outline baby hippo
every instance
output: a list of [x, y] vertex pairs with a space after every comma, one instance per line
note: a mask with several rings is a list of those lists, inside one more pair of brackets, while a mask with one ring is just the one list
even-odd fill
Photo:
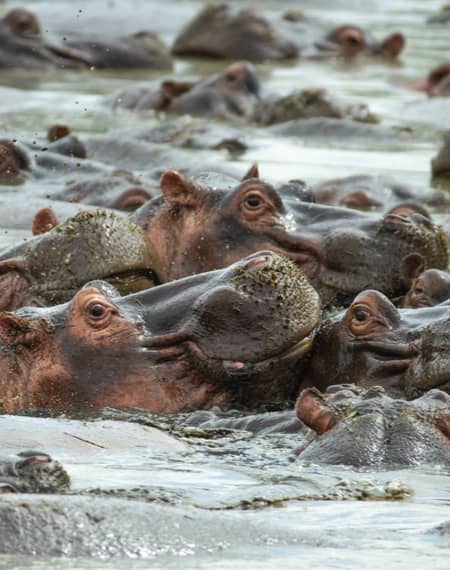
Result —
[[439, 390], [432, 390], [420, 398], [410, 402], [392, 399], [378, 386], [365, 391], [349, 386], [332, 386], [326, 394], [322, 394], [314, 388], [306, 389], [300, 394], [296, 404], [297, 417], [316, 432], [318, 436], [298, 450], [299, 460], [317, 463], [377, 467], [388, 467], [392, 465], [415, 465], [427, 463], [440, 464], [450, 467], [450, 396]]
[[0, 399], [6, 412], [35, 408], [57, 409], [131, 406], [164, 413], [232, 405], [252, 408], [267, 404], [281, 406], [294, 399], [299, 387], [298, 365], [311, 346], [320, 317], [320, 304], [318, 295], [294, 263], [271, 252], [258, 252], [224, 269], [193, 276], [122, 298], [107, 282], [96, 282], [86, 285], [69, 303], [51, 308], [26, 307], [14, 313], [0, 313]]
[[409, 290], [399, 303], [399, 307], [411, 308], [430, 307], [449, 300], [450, 298], [450, 277], [449, 272], [435, 269], [429, 269], [424, 271], [414, 278]]

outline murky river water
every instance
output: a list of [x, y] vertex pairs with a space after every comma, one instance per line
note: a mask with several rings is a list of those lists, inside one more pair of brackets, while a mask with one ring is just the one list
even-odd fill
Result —
[[[146, 449], [130, 453], [99, 452], [94, 459], [49, 448], [68, 467], [75, 489], [100, 488], [143, 489], [152, 497], [196, 512], [215, 512], [216, 531], [223, 526], [223, 546], [206, 552], [199, 543], [189, 543], [184, 550], [156, 555], [145, 560], [48, 559], [0, 555], [0, 570], [37, 568], [209, 568], [299, 568], [429, 568], [449, 568], [450, 534], [431, 531], [450, 519], [450, 480], [448, 470], [428, 469], [357, 473], [343, 468], [301, 467], [290, 459], [296, 443], [295, 436], [252, 437], [246, 433], [234, 436], [190, 439], [189, 452], [159, 453]], [[408, 44], [399, 64], [363, 61], [351, 65], [334, 62], [263, 65], [258, 67], [267, 90], [286, 93], [295, 88], [323, 86], [344, 103], [366, 103], [385, 125], [416, 128], [417, 138], [403, 145], [375, 144], [367, 139], [352, 145], [337, 141], [272, 138], [258, 130], [250, 149], [236, 166], [243, 171], [256, 159], [264, 176], [273, 179], [301, 178], [311, 181], [359, 173], [389, 173], [405, 181], [429, 185], [430, 160], [438, 148], [440, 133], [450, 128], [450, 99], [428, 99], [422, 94], [402, 88], [402, 80], [420, 78], [440, 62], [450, 58], [450, 27], [425, 25], [426, 17], [440, 8], [440, 0], [357, 0], [279, 2], [266, 0], [256, 4], [270, 11], [294, 6], [327, 23], [353, 23], [369, 27], [378, 37], [397, 30], [404, 32]], [[17, 70], [0, 72], [0, 133], [28, 140], [41, 137], [49, 125], [57, 122], [68, 123], [76, 133], [94, 133], [141, 124], [143, 119], [128, 112], [112, 113], [102, 103], [103, 96], [131, 83], [161, 77], [147, 72], [25, 72]], [[198, 10], [201, 2], [180, 0], [165, 3], [151, 0], [25, 0], [19, 4], [36, 12], [49, 34], [68, 33], [75, 30], [126, 33], [146, 28], [157, 32], [169, 43], [183, 24]], [[221, 68], [223, 64], [178, 60], [174, 71], [180, 77], [206, 73]], [[233, 523], [238, 528], [261, 528], [261, 541], [253, 535], [241, 542], [227, 530]], [[24, 237], [26, 232], [3, 232], [0, 245], [6, 245]], [[400, 500], [387, 500], [389, 485], [403, 489]], [[0, 16], [18, 2], [0, 2]], [[28, 182], [42, 192], [42, 182]], [[20, 192], [22, 188], [4, 188], [3, 192]], [[224, 152], [223, 161], [231, 160]]]

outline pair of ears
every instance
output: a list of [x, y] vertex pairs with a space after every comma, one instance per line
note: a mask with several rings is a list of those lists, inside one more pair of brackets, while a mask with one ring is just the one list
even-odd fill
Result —
[[[197, 205], [208, 191], [206, 187], [194, 181], [190, 180], [177, 171], [173, 170], [167, 170], [161, 177], [160, 184], [161, 192], [168, 204], [189, 207], [193, 207]], [[247, 171], [241, 179], [241, 182], [255, 178], [259, 178], [259, 170], [258, 166], [255, 162]]]

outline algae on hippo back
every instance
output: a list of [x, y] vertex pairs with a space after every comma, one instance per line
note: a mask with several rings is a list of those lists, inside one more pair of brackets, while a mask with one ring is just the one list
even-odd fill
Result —
[[118, 288], [119, 292], [126, 294], [152, 286], [160, 280], [161, 274], [158, 260], [143, 230], [127, 218], [105, 210], [95, 210], [82, 212], [51, 230], [3, 252], [0, 258], [0, 281], [2, 288], [0, 299], [0, 308], [4, 310], [12, 310], [24, 305], [49, 305], [64, 302], [70, 299], [80, 287], [89, 281], [96, 279], [106, 280]]

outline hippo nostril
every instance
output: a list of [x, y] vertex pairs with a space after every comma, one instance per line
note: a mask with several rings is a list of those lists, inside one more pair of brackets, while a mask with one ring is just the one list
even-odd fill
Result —
[[246, 270], [250, 270], [259, 269], [266, 265], [266, 264], [270, 259], [268, 255], [262, 255], [252, 259], [246, 263], [245, 268]]

